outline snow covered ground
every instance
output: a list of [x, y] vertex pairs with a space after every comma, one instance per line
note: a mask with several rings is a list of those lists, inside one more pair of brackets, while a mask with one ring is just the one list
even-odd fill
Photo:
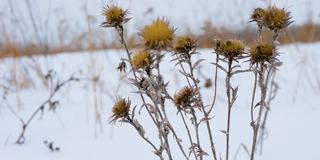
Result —
[[[108, 50], [95, 53], [60, 54], [48, 57], [41, 56], [33, 58], [44, 72], [50, 69], [55, 70], [59, 79], [64, 79], [73, 73], [82, 81], [73, 83], [61, 90], [55, 99], [61, 100], [56, 112], [46, 111], [43, 117], [37, 116], [31, 124], [26, 133], [26, 143], [22, 145], [14, 144], [21, 128], [21, 124], [1, 100], [0, 111], [0, 160], [86, 160], [90, 159], [101, 160], [156, 159], [148, 145], [142, 141], [133, 128], [125, 124], [108, 124], [115, 96], [130, 96], [133, 104], [141, 104], [132, 92], [134, 88], [128, 86], [126, 81], [115, 69], [121, 57], [126, 55], [121, 51]], [[280, 89], [276, 98], [273, 102], [268, 124], [268, 137], [265, 143], [263, 156], [258, 156], [258, 160], [319, 160], [320, 129], [319, 125], [320, 117], [320, 88], [319, 53], [320, 43], [312, 44], [295, 44], [287, 46], [282, 46], [279, 50], [282, 54], [280, 58], [284, 63], [281, 67], [277, 79]], [[1, 84], [5, 84], [14, 88], [12, 84], [8, 84], [7, 80], [16, 72], [22, 74], [30, 79], [25, 78], [29, 85], [27, 89], [21, 89], [18, 96], [15, 92], [9, 92], [8, 101], [23, 119], [27, 118], [32, 112], [37, 107], [48, 97], [48, 91], [42, 84], [37, 72], [32, 68], [34, 61], [29, 58], [12, 59], [8, 58], [1, 60], [0, 67]], [[252, 132], [249, 124], [250, 120], [249, 107], [253, 76], [246, 72], [234, 79], [233, 83], [239, 85], [239, 96], [233, 111], [231, 143], [231, 157], [233, 158], [240, 144], [250, 145], [250, 139]], [[224, 154], [224, 135], [218, 130], [224, 130], [226, 125], [226, 111], [224, 81], [220, 74], [218, 96], [218, 101], [214, 113], [215, 117], [213, 121], [214, 135], [218, 153]], [[162, 69], [165, 76], [166, 81], [171, 80], [169, 91], [173, 95], [176, 90], [185, 85], [173, 64], [166, 63]], [[203, 72], [208, 78], [213, 76], [213, 66], [208, 63], [214, 61], [214, 56], [209, 49], [201, 49], [201, 57], [206, 58], [207, 61], [203, 63]], [[142, 118], [147, 132], [147, 136], [154, 140], [153, 129], [147, 118]], [[45, 139], [60, 148], [60, 152], [51, 152], [44, 143]], [[97, 85], [98, 89], [94, 92], [90, 79], [93, 75], [99, 75], [100, 80]], [[209, 103], [212, 95], [212, 89], [203, 89], [203, 95], [206, 103]], [[95, 122], [95, 96], [97, 104], [97, 109], [101, 114], [101, 126]], [[186, 136], [182, 135], [184, 128], [180, 127], [179, 122], [173, 121], [180, 131], [180, 136], [184, 139], [183, 143], [188, 144]], [[168, 106], [170, 114], [169, 118], [173, 120], [178, 119], [173, 106]], [[237, 160], [249, 159], [242, 148], [238, 155]], [[21, 107], [19, 111], [17, 97], [20, 96]], [[170, 53], [165, 58], [170, 59]]]

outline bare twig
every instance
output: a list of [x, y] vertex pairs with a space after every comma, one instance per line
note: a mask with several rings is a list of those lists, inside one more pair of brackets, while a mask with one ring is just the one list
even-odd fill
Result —
[[[73, 76], [71, 76], [66, 80], [61, 82], [57, 82], [56, 86], [55, 86], [53, 91], [52, 91], [47, 99], [31, 114], [27, 120], [23, 120], [13, 109], [7, 101], [6, 97], [4, 94], [3, 99], [9, 109], [14, 115], [21, 123], [22, 127], [22, 129], [16, 141], [17, 144], [23, 144], [25, 141], [25, 133], [27, 129], [30, 125], [32, 121], [39, 113], [43, 113], [44, 110], [46, 106], [53, 107], [51, 106], [56, 105], [59, 103], [56, 101], [52, 101], [53, 97], [57, 94], [62, 87], [69, 83], [73, 81], [78, 81], [78, 79]], [[49, 109], [51, 109], [50, 107]]]

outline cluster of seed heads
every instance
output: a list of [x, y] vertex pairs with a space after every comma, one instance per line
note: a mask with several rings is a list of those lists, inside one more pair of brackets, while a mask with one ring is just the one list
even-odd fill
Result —
[[[106, 21], [102, 23], [102, 27], [114, 27], [119, 31], [121, 40], [127, 51], [130, 63], [135, 79], [130, 79], [138, 89], [145, 106], [156, 124], [160, 126], [161, 131], [160, 135], [165, 139], [172, 129], [169, 122], [165, 119], [157, 119], [161, 113], [156, 106], [162, 104], [164, 108], [164, 99], [170, 99], [177, 108], [178, 112], [182, 111], [186, 113], [193, 112], [195, 107], [203, 106], [202, 111], [206, 114], [203, 103], [201, 99], [200, 89], [198, 86], [199, 80], [192, 75], [183, 72], [187, 79], [194, 81], [192, 86], [188, 80], [189, 85], [177, 91], [173, 98], [167, 93], [166, 88], [168, 84], [164, 82], [159, 69], [160, 62], [163, 56], [162, 51], [172, 51], [175, 58], [172, 60], [177, 60], [179, 64], [185, 63], [190, 66], [189, 70], [192, 71], [200, 61], [198, 61], [192, 65], [191, 56], [196, 53], [197, 45], [197, 41], [188, 36], [175, 37], [175, 30], [165, 18], [158, 18], [141, 30], [140, 35], [142, 41], [140, 46], [133, 54], [129, 53], [128, 49], [123, 40], [123, 25], [131, 19], [127, 17], [129, 12], [117, 6], [107, 6], [103, 11]], [[267, 62], [272, 63], [276, 58], [277, 52], [276, 47], [274, 42], [263, 41], [260, 37], [252, 46], [247, 49], [245, 44], [240, 39], [216, 39], [213, 44], [215, 52], [217, 56], [217, 67], [225, 71], [228, 75], [226, 79], [228, 91], [227, 90], [230, 106], [234, 103], [237, 96], [238, 87], [232, 88], [230, 81], [230, 77], [234, 74], [232, 64], [233, 61], [237, 61], [243, 58], [249, 58], [250, 65], [257, 64], [262, 64], [261, 66]], [[257, 22], [260, 35], [264, 27], [275, 33], [276, 40], [278, 33], [292, 23], [290, 13], [284, 9], [280, 9], [273, 6], [265, 8], [256, 8], [251, 15], [251, 22]], [[156, 154], [160, 156], [163, 150], [169, 150], [165, 144], [161, 144], [160, 149], [156, 149], [150, 141], [144, 137], [144, 130], [138, 121], [133, 118], [135, 107], [130, 114], [131, 101], [123, 98], [118, 98], [112, 109], [111, 122], [121, 121], [128, 122], [134, 126], [145, 140], [154, 147]], [[126, 71], [126, 63], [123, 59], [117, 68], [121, 71]], [[147, 95], [154, 103], [155, 107], [146, 103], [144, 99], [143, 95]], [[218, 64], [219, 59], [229, 64], [229, 70], [224, 68]], [[212, 81], [209, 78], [205, 83], [205, 87], [212, 87]], [[194, 145], [202, 152], [201, 146]], [[158, 71], [157, 75], [151, 72], [154, 70]], [[224, 58], [219, 58], [220, 55]], [[139, 76], [135, 73], [138, 72]], [[204, 118], [209, 119], [209, 117]]]

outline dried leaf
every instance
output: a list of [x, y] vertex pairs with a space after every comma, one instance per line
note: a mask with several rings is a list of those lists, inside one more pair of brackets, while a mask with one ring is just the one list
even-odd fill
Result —
[[219, 64], [215, 63], [210, 63], [216, 66], [220, 69], [226, 73], [228, 73], [228, 72], [224, 67]]
[[226, 135], [227, 135], [227, 131], [225, 130], [219, 130], [220, 132]]
[[200, 59], [194, 63], [192, 67], [192, 68], [196, 68], [201, 62], [205, 60], [206, 59]]

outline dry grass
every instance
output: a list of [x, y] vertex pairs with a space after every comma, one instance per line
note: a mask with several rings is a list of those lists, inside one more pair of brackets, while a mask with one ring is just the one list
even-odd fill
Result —
[[[34, 55], [57, 54], [63, 52], [91, 51], [93, 47], [94, 50], [117, 49], [121, 49], [121, 45], [116, 37], [112, 42], [103, 41], [103, 37], [99, 38], [99, 44], [92, 42], [89, 43], [87, 39], [88, 36], [97, 35], [99, 32], [90, 31], [94, 33], [83, 33], [66, 44], [52, 45], [49, 48], [42, 44], [32, 43], [22, 45], [12, 40], [5, 40], [0, 46], [0, 58], [11, 57], [31, 56]], [[236, 31], [225, 28], [221, 28], [215, 27], [211, 22], [205, 21], [202, 28], [202, 33], [198, 34], [193, 33], [190, 31], [186, 34], [193, 38], [198, 40], [198, 46], [201, 48], [212, 48], [213, 40], [214, 38], [225, 37], [232, 38], [239, 37], [247, 44], [253, 43], [258, 34], [254, 28], [246, 28]], [[320, 41], [320, 24], [307, 23], [309, 24], [298, 25], [292, 26], [285, 30], [284, 34], [278, 40], [283, 44], [300, 43], [305, 43], [316, 42]], [[127, 42], [130, 47], [137, 47], [137, 35], [130, 35], [125, 39], [129, 40]], [[263, 36], [267, 39], [272, 39], [272, 32], [263, 32]]]

